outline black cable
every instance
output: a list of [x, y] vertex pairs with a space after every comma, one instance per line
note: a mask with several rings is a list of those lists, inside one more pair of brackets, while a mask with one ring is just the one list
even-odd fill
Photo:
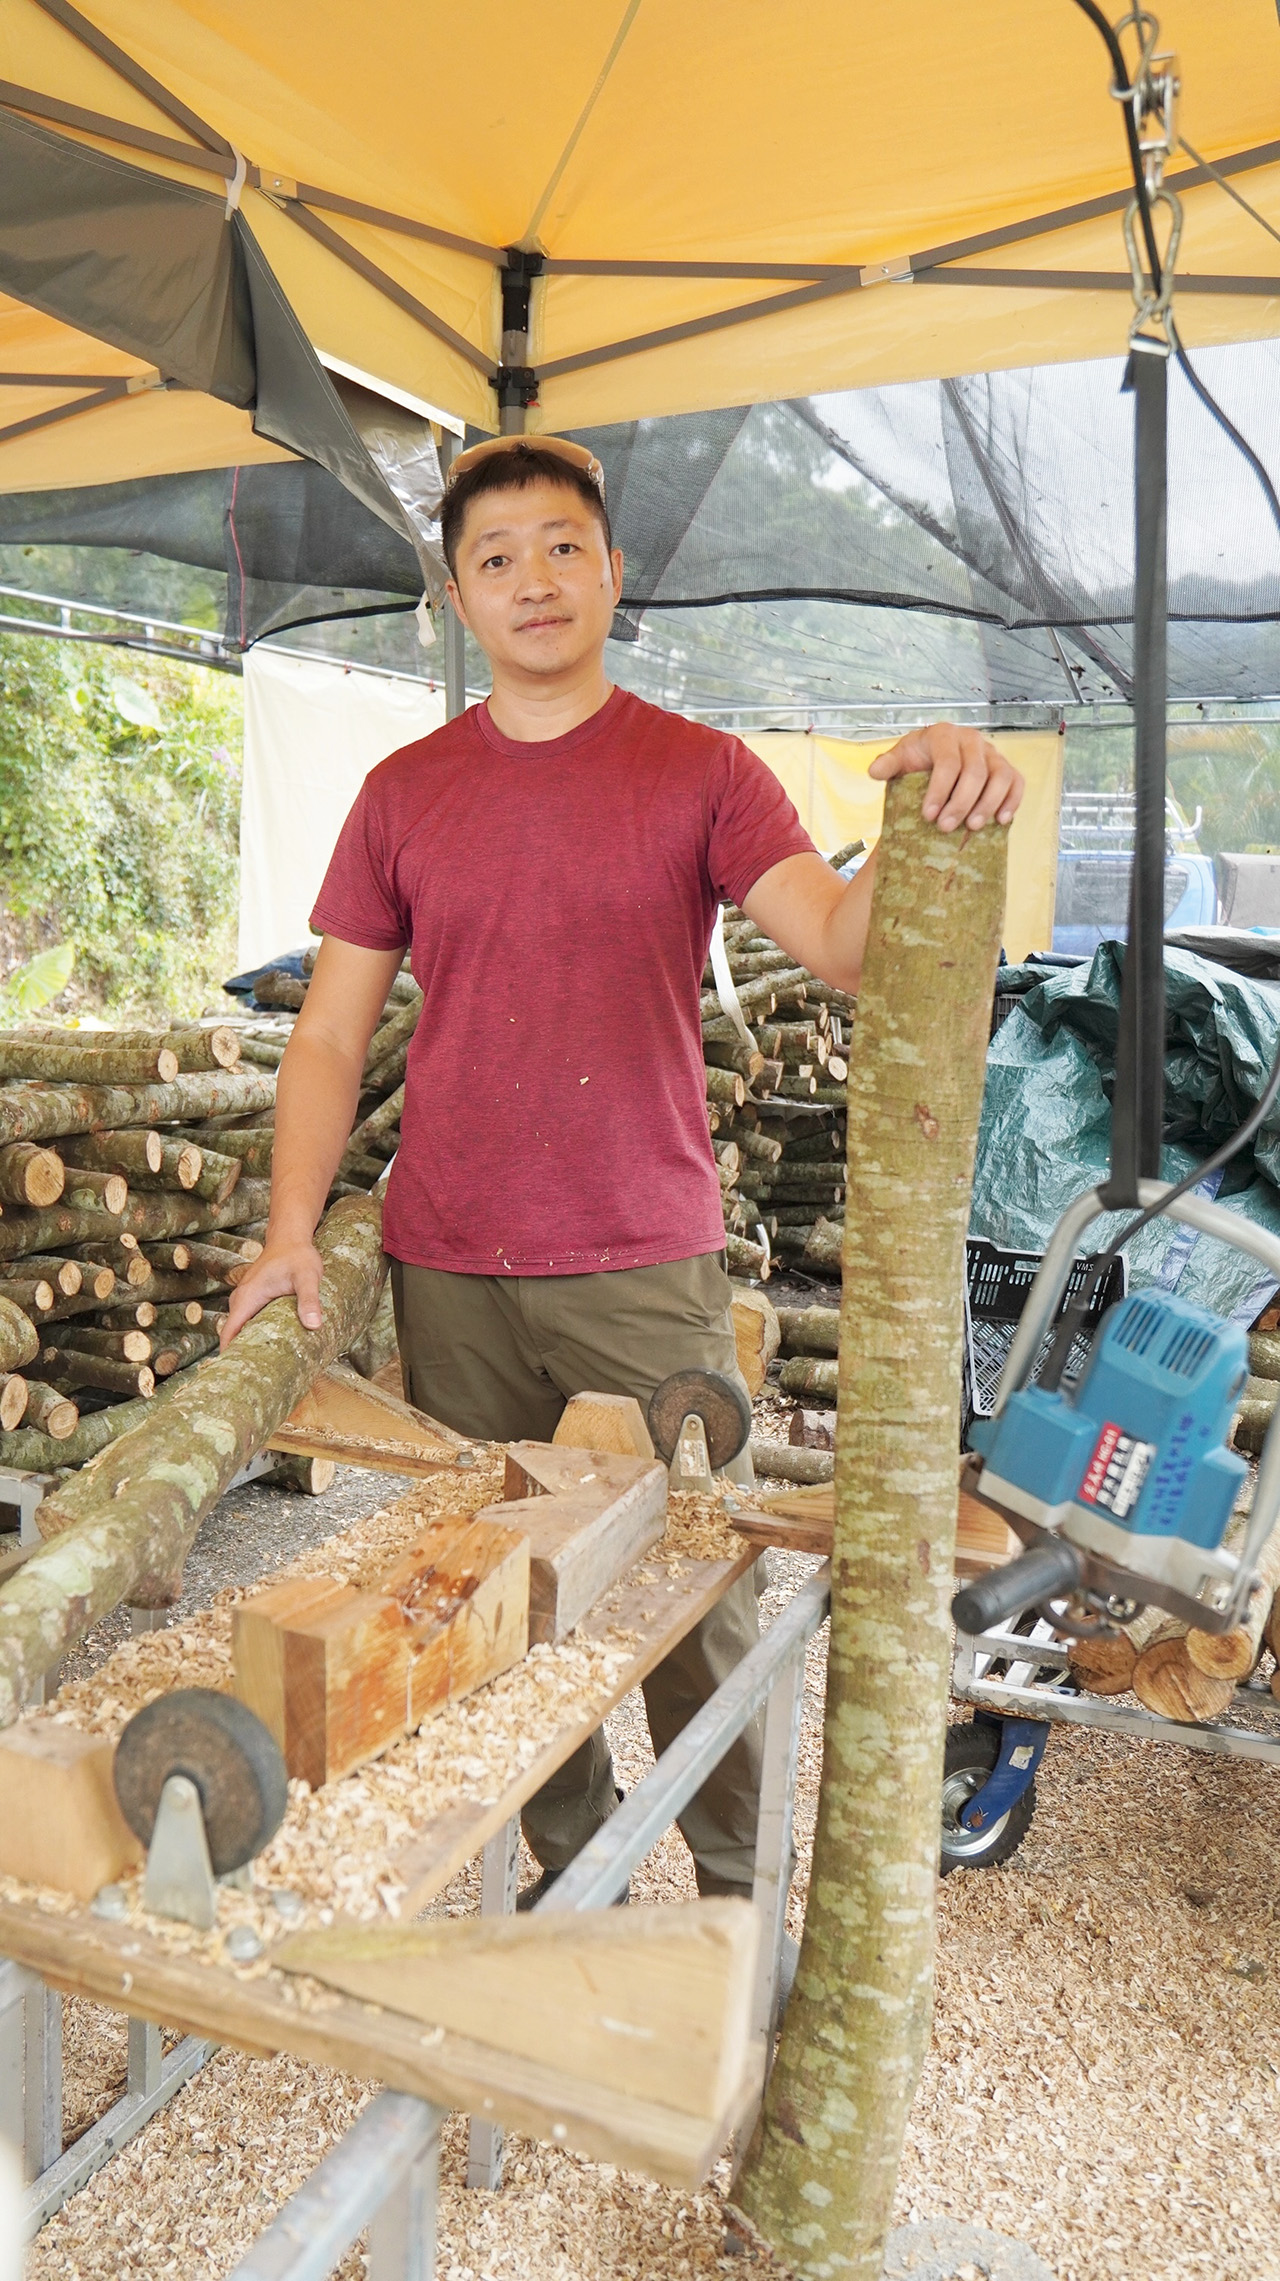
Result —
[[1102, 36], [1112, 62], [1115, 88], [1121, 99], [1131, 166], [1154, 290], [1158, 296], [1162, 287], [1162, 269], [1143, 169], [1137, 124], [1132, 103], [1125, 99], [1133, 92], [1122, 48], [1117, 34], [1095, 0], [1075, 0]]
[[[1144, 1226], [1167, 1211], [1172, 1203], [1222, 1167], [1256, 1134], [1280, 1093], [1280, 1054], [1278, 1050], [1260, 1099], [1236, 1132], [1155, 1204], [1134, 1218], [1101, 1256], [1088, 1289], [1065, 1309], [1040, 1384], [1055, 1387], [1060, 1382], [1073, 1341], [1084, 1322], [1108, 1267], [1121, 1250]], [[1221, 407], [1195, 371], [1167, 312], [1165, 323], [1176, 361], [1200, 403], [1246, 460], [1262, 488], [1278, 530], [1280, 526], [1280, 498], [1264, 464]], [[1161, 291], [1162, 275], [1132, 102], [1122, 102], [1133, 180], [1156, 293]], [[1101, 34], [1112, 62], [1115, 88], [1125, 97], [1133, 92], [1118, 35], [1094, 0], [1074, 0]]]
[[1177, 363], [1201, 404], [1249, 464], [1262, 488], [1278, 530], [1280, 530], [1280, 498], [1269, 474], [1259, 456], [1219, 405], [1194, 369], [1170, 319], [1166, 315], [1166, 322]]

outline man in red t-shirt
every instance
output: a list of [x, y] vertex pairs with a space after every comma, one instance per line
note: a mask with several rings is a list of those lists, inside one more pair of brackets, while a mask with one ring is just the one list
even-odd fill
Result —
[[[846, 884], [817, 853], [775, 777], [737, 738], [659, 710], [607, 682], [603, 652], [622, 585], [598, 464], [584, 448], [555, 439], [501, 438], [462, 454], [452, 467], [442, 521], [452, 604], [490, 660], [491, 697], [371, 771], [344, 827], [311, 920], [324, 942], [280, 1073], [270, 1222], [264, 1252], [232, 1299], [227, 1336], [274, 1297], [293, 1292], [304, 1324], [319, 1325], [321, 1264], [312, 1237], [354, 1117], [365, 1051], [406, 947], [426, 1000], [408, 1058], [404, 1118], [384, 1218], [408, 1398], [462, 1432], [497, 1440], [550, 1437], [568, 1396], [587, 1389], [647, 1397], [671, 1370], [701, 1366], [736, 1372], [720, 1193], [707, 1122], [698, 997], [717, 903], [732, 900], [798, 961], [843, 990], [858, 989], [875, 858]], [[912, 733], [872, 766], [878, 778], [929, 770], [925, 812], [945, 831], [1011, 821], [1022, 779], [977, 732], [942, 725]], [[751, 1728], [680, 1817], [703, 1893], [750, 1893], [761, 1744]], [[743, 1578], [645, 1685], [650, 1730], [660, 1753], [758, 1636], [754, 1585]], [[613, 1811], [617, 1793], [603, 1734], [583, 1747], [525, 1810], [524, 1830], [544, 1872], [536, 1897]]]

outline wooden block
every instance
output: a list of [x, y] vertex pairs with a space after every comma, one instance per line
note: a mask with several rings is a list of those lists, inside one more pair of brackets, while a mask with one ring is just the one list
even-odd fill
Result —
[[751, 1991], [759, 1934], [758, 1917], [747, 1901], [704, 1899], [670, 1906], [503, 1918], [446, 1918], [399, 1925], [344, 1925], [293, 1936], [272, 1949], [272, 1963], [315, 1977], [350, 1995], [520, 2057], [546, 2060], [584, 2083], [709, 2119], [725, 2115], [738, 2093], [747, 2064]]
[[555, 1641], [573, 1629], [601, 1595], [664, 1533], [669, 1473], [662, 1464], [605, 1452], [558, 1448], [524, 1441], [508, 1448], [505, 1487], [507, 1501], [486, 1509], [483, 1516], [525, 1533], [530, 1549], [529, 1638], [534, 1643]]
[[322, 1457], [379, 1470], [393, 1470], [421, 1478], [456, 1466], [459, 1451], [470, 1451], [474, 1444], [397, 1397], [395, 1393], [339, 1362], [320, 1373], [266, 1447], [299, 1456]]
[[763, 1386], [768, 1366], [778, 1351], [781, 1335], [777, 1311], [764, 1293], [735, 1285], [732, 1303], [732, 1317], [738, 1364], [753, 1400]]
[[233, 1609], [232, 1643], [236, 1693], [262, 1718], [281, 1746], [289, 1773], [316, 1788], [374, 1757], [436, 1709], [519, 1661], [528, 1648], [528, 1544], [520, 1533], [464, 1516], [440, 1519], [381, 1575], [372, 1589], [361, 1592], [325, 1577], [297, 1579], [255, 1595]]
[[[825, 1557], [831, 1554], [834, 1520], [834, 1485], [828, 1484], [769, 1497], [753, 1509], [741, 1508], [732, 1514], [732, 1526], [748, 1540]], [[955, 1575], [965, 1578], [979, 1575], [1015, 1557], [1023, 1548], [1017, 1536], [1001, 1516], [961, 1488], [960, 1492], [955, 1558]]]
[[0, 1732], [0, 1872], [22, 1880], [66, 1891], [84, 1902], [142, 1860], [142, 1849], [125, 1822], [116, 1799], [112, 1775], [115, 1745], [108, 1737], [86, 1734], [52, 1721], [32, 1721]]
[[583, 1392], [570, 1398], [553, 1435], [553, 1446], [606, 1452], [652, 1460], [655, 1454], [652, 1439], [639, 1402], [633, 1397]]

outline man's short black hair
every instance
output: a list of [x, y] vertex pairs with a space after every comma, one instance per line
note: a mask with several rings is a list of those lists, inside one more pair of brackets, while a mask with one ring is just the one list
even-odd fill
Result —
[[468, 509], [475, 500], [485, 494], [509, 490], [524, 490], [544, 481], [573, 491], [598, 519], [604, 534], [606, 548], [612, 550], [612, 533], [606, 502], [584, 467], [580, 469], [558, 454], [540, 449], [536, 437], [514, 443], [512, 449], [484, 457], [462, 472], [446, 491], [441, 512], [442, 545], [451, 575], [456, 576], [458, 547]]

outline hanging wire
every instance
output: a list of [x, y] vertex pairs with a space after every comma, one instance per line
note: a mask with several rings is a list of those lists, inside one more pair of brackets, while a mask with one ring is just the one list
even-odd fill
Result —
[[[1152, 1220], [1168, 1212], [1171, 1205], [1229, 1162], [1258, 1132], [1280, 1093], [1280, 1052], [1278, 1048], [1261, 1097], [1235, 1132], [1160, 1199], [1129, 1221], [1100, 1256], [1085, 1288], [1064, 1309], [1039, 1383], [1050, 1392], [1061, 1383], [1074, 1341], [1081, 1332], [1110, 1265], [1126, 1245]], [[1135, 194], [1150, 262], [1153, 287], [1159, 297], [1163, 282], [1139, 140], [1132, 87], [1118, 35], [1094, 0], [1074, 0], [1104, 38], [1113, 67], [1113, 90], [1122, 102]], [[1197, 399], [1251, 467], [1266, 497], [1273, 518], [1280, 531], [1280, 498], [1265, 466], [1193, 368], [1169, 310], [1163, 315], [1170, 347]], [[1194, 159], [1198, 156], [1183, 139], [1183, 146]]]

